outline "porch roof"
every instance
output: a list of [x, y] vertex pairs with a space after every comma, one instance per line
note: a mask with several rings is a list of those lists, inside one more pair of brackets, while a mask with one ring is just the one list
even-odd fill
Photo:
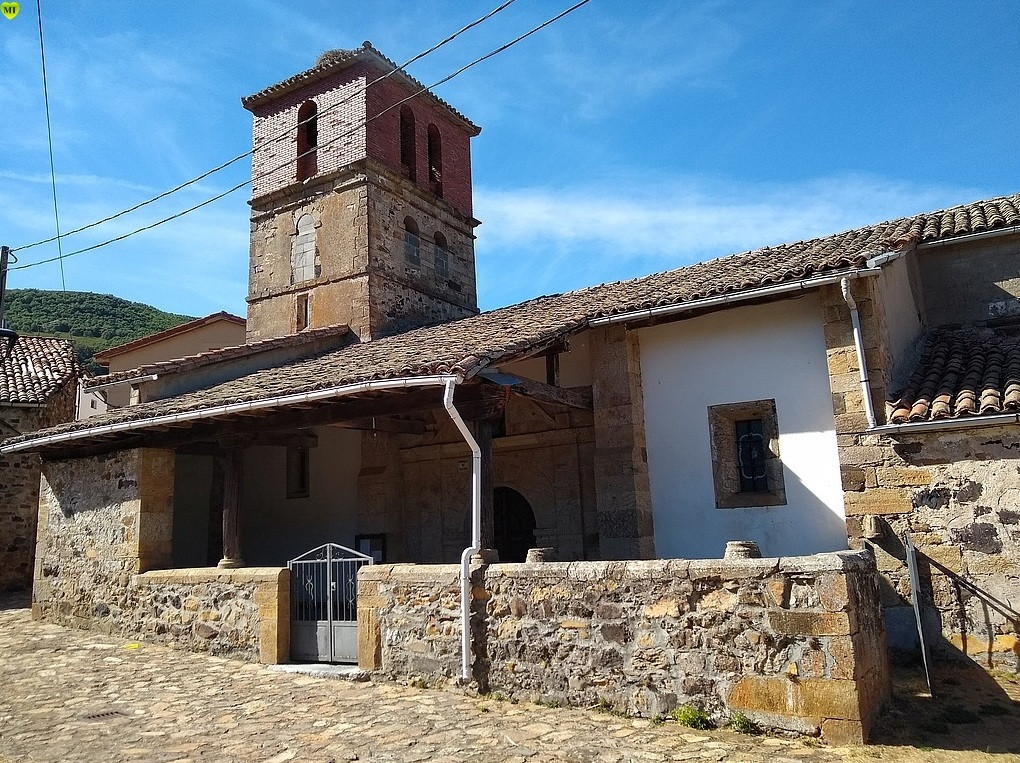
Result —
[[[540, 352], [588, 326], [590, 320], [655, 307], [681, 304], [717, 295], [738, 294], [768, 285], [789, 283], [861, 267], [875, 255], [906, 250], [919, 243], [1020, 225], [1020, 193], [881, 223], [825, 237], [746, 252], [632, 280], [599, 285], [564, 294], [542, 297], [474, 316], [334, 350], [317, 357], [290, 362], [172, 398], [122, 408], [104, 415], [66, 424], [5, 441], [1, 450], [38, 450], [46, 440], [60, 434], [79, 442], [90, 439], [90, 432], [127, 422], [163, 422], [169, 416], [219, 411], [223, 406], [250, 403], [271, 404], [277, 400], [297, 400], [301, 394], [319, 392], [374, 380], [416, 378], [446, 374], [469, 378], [483, 369]], [[135, 434], [147, 425], [141, 423], [131, 427]]]

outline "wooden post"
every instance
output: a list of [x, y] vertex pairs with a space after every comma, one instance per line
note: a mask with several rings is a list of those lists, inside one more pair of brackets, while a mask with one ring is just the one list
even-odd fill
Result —
[[241, 521], [240, 512], [242, 496], [243, 468], [244, 448], [239, 446], [233, 446], [228, 449], [225, 461], [223, 511], [223, 557], [218, 564], [218, 568], [233, 568], [245, 566], [241, 555], [240, 541], [241, 535]]
[[476, 422], [476, 440], [481, 451], [481, 547], [485, 556], [490, 556], [489, 552], [496, 553], [493, 502], [493, 466], [492, 455], [493, 421], [488, 419], [482, 419]]

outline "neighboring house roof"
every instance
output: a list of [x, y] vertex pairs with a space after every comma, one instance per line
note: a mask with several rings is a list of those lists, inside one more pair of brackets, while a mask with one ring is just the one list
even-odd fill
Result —
[[480, 128], [445, 101], [439, 98], [424, 85], [401, 69], [372, 45], [370, 41], [364, 41], [361, 47], [350, 50], [331, 50], [321, 55], [313, 67], [241, 99], [242, 104], [246, 109], [251, 110], [284, 94], [325, 78], [361, 60], [370, 61], [380, 65], [388, 71], [396, 69], [391, 77], [409, 86], [413, 91], [420, 91], [417, 97], [429, 100], [447, 112], [465, 127], [472, 136], [480, 133]]
[[287, 347], [294, 347], [314, 342], [324, 337], [350, 333], [349, 325], [336, 325], [312, 329], [308, 329], [296, 334], [262, 340], [245, 344], [215, 349], [184, 357], [147, 364], [139, 367], [90, 378], [85, 383], [86, 389], [97, 387], [153, 374], [161, 375], [193, 370], [225, 361], [254, 355], [271, 350]]
[[193, 320], [150, 335], [95, 353], [94, 358], [99, 364], [108, 366], [111, 360], [118, 356], [201, 328], [220, 321], [224, 321], [242, 326], [245, 326], [245, 319], [226, 312], [223, 311]]
[[898, 424], [1020, 412], [1020, 337], [1004, 335], [991, 328], [936, 329], [930, 335], [922, 358], [905, 388], [895, 399], [887, 402], [888, 421]]
[[9, 357], [3, 358], [3, 349], [0, 347], [0, 405], [11, 404], [43, 404], [69, 381], [78, 375], [79, 367], [73, 342], [63, 339], [44, 337], [22, 336], [17, 341]]
[[96, 426], [192, 412], [238, 402], [268, 400], [284, 395], [310, 392], [371, 380], [455, 373], [469, 378], [481, 370], [540, 350], [587, 326], [591, 319], [657, 306], [673, 305], [722, 294], [734, 294], [766, 285], [800, 280], [810, 276], [863, 266], [869, 258], [925, 241], [1020, 225], [1020, 193], [887, 222], [812, 240], [756, 250], [627, 281], [605, 284], [559, 295], [543, 297], [466, 318], [342, 348], [311, 359], [295, 361], [177, 397], [127, 407], [83, 422], [72, 422], [31, 437], [83, 430]]

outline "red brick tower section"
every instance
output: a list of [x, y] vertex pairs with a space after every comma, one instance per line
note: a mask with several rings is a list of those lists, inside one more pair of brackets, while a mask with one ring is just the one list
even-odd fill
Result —
[[360, 49], [323, 53], [314, 67], [241, 100], [254, 115], [251, 238], [248, 307], [248, 341], [293, 334], [309, 328], [345, 324], [363, 341], [477, 313], [472, 206], [470, 140], [481, 130], [431, 92], [403, 72], [379, 80], [396, 66], [366, 42]]

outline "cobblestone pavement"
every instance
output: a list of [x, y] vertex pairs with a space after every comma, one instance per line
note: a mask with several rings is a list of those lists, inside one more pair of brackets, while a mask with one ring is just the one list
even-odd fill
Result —
[[175, 761], [257, 762], [325, 761], [500, 761], [741, 761], [752, 763], [862, 759], [929, 760], [912, 748], [901, 748], [908, 757], [878, 753], [870, 748], [831, 749], [812, 742], [740, 735], [729, 731], [696, 732], [673, 724], [623, 718], [592, 711], [543, 707], [468, 696], [460, 691], [432, 691], [385, 683], [357, 683], [283, 673], [268, 668], [32, 622], [26, 609], [6, 606], [0, 596], [0, 761]]

